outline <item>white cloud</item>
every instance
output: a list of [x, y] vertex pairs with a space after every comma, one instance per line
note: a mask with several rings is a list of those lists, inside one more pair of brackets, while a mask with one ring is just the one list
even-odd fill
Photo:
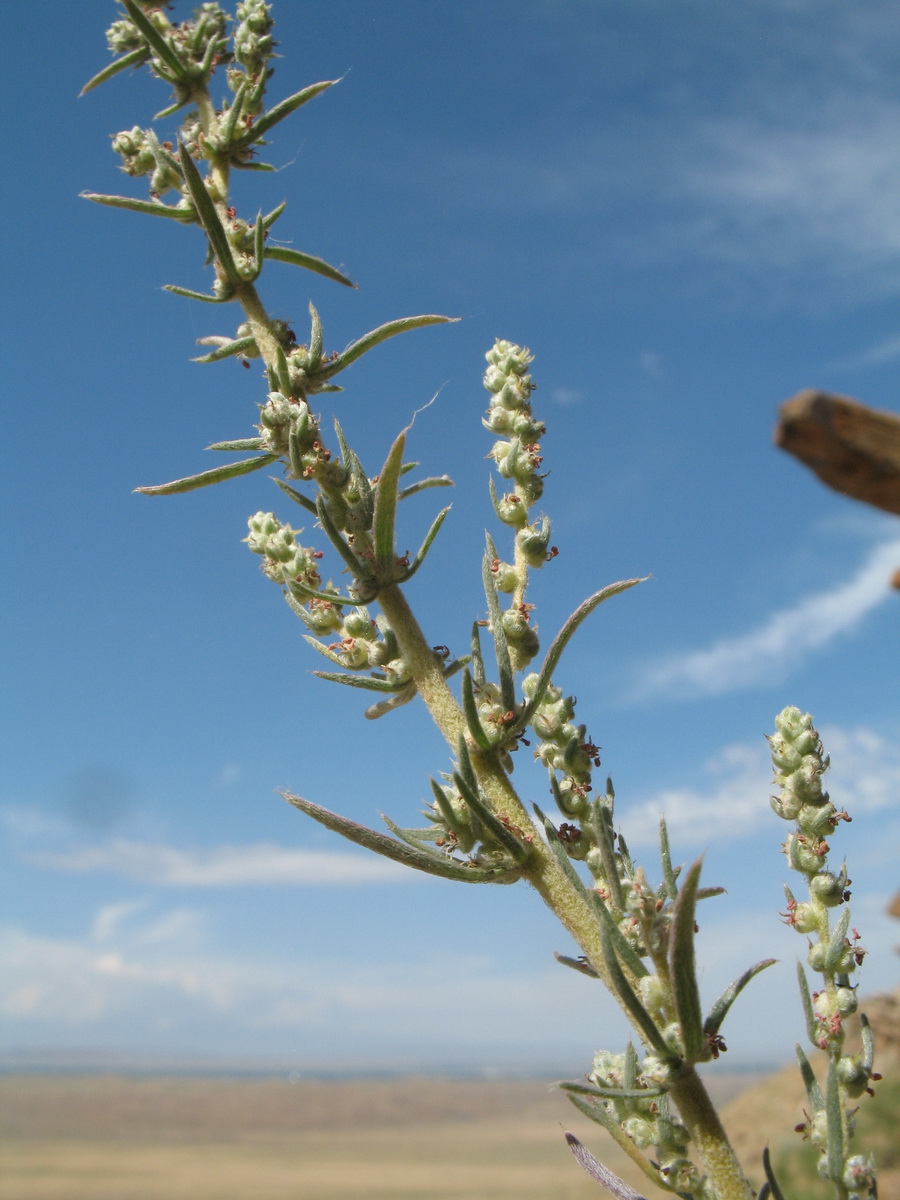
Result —
[[[773, 791], [771, 761], [763, 738], [755, 742], [729, 745], [703, 765], [704, 782], [700, 786], [661, 790], [641, 802], [628, 805], [626, 835], [629, 846], [655, 846], [658, 841], [659, 817], [664, 812], [672, 844], [696, 844], [698, 830], [702, 830], [703, 845], [743, 838], [757, 830], [771, 826], [773, 819], [768, 800]], [[853, 817], [895, 808], [900, 797], [900, 739], [888, 739], [868, 728], [847, 730], [827, 725], [820, 730], [822, 741], [833, 762], [825, 781], [837, 808], [846, 808]]]
[[634, 688], [634, 700], [656, 695], [684, 697], [715, 695], [783, 678], [813, 650], [820, 649], [838, 636], [853, 629], [866, 615], [887, 600], [898, 600], [888, 583], [890, 575], [900, 566], [900, 538], [877, 546], [855, 576], [831, 589], [808, 596], [792, 607], [775, 613], [761, 626], [737, 637], [721, 639], [708, 648], [677, 655], [646, 668]]
[[841, 370], [853, 370], [873, 366], [880, 366], [900, 359], [900, 336], [892, 336], [846, 357], [834, 361], [826, 365], [828, 369]]
[[104, 844], [63, 851], [36, 851], [28, 856], [30, 861], [47, 868], [80, 872], [104, 871], [151, 884], [193, 887], [209, 887], [264, 884], [318, 886], [378, 883], [410, 878], [409, 872], [399, 865], [372, 854], [332, 852], [292, 849], [265, 843], [243, 846], [221, 846], [208, 850], [184, 850], [165, 845], [116, 840]]

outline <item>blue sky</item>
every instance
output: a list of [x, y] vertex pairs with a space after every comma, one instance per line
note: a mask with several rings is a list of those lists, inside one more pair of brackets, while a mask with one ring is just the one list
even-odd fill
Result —
[[[900, 346], [900, 91], [895, 62], [900, 12], [892, 3], [617, 0], [339, 0], [282, 3], [275, 8], [282, 54], [269, 94], [275, 100], [321, 78], [344, 79], [276, 131], [270, 156], [279, 174], [240, 178], [235, 199], [250, 216], [287, 198], [282, 237], [343, 267], [362, 286], [353, 292], [276, 263], [262, 277], [268, 307], [302, 330], [311, 298], [336, 349], [391, 317], [440, 311], [464, 320], [397, 338], [354, 366], [332, 408], [373, 472], [418, 407], [409, 447], [426, 472], [454, 477], [453, 512], [409, 595], [431, 640], [463, 653], [472, 619], [483, 614], [479, 559], [490, 514], [482, 357], [497, 335], [532, 347], [547, 477], [544, 503], [561, 554], [532, 584], [544, 644], [583, 596], [620, 577], [653, 576], [597, 612], [558, 671], [614, 778], [620, 826], [654, 878], [654, 827], [664, 808], [679, 862], [705, 852], [705, 881], [729, 887], [700, 914], [706, 998], [761, 956], [783, 960], [746, 993], [725, 1030], [732, 1062], [786, 1058], [802, 1030], [792, 966], [804, 943], [781, 924], [784, 826], [771, 813], [765, 735], [785, 703], [813, 712], [832, 757], [831, 794], [855, 818], [833, 842], [849, 858], [854, 920], [869, 948], [863, 992], [894, 985], [896, 929], [882, 911], [898, 880], [898, 596], [885, 585], [900, 561], [900, 523], [831, 493], [770, 443], [777, 404], [803, 386], [823, 387], [896, 412]], [[249, 435], [265, 387], [256, 370], [191, 364], [197, 337], [234, 332], [237, 316], [162, 293], [161, 285], [207, 286], [198, 232], [86, 204], [78, 192], [142, 190], [118, 172], [108, 135], [151, 120], [167, 93], [144, 73], [129, 74], [76, 101], [80, 86], [108, 60], [103, 34], [115, 7], [35, 1], [9, 22], [6, 61], [20, 122], [6, 179], [7, 346], [3, 364], [11, 416], [2, 486], [11, 537], [4, 624], [1, 1062], [61, 1054], [73, 1061], [253, 1061], [311, 1069], [398, 1066], [580, 1072], [599, 1046], [620, 1047], [626, 1031], [599, 987], [553, 963], [569, 941], [526, 888], [461, 888], [371, 860], [292, 811], [274, 792], [285, 787], [362, 821], [414, 824], [429, 781], [449, 764], [441, 739], [412, 705], [370, 724], [356, 695], [318, 681], [299, 625], [241, 542], [249, 513], [271, 507], [290, 520], [276, 487], [260, 474], [184, 497], [149, 499], [131, 489], [204, 469], [209, 441]], [[434, 509], [429, 493], [406, 507], [408, 543], [415, 547]], [[544, 804], [547, 781], [523, 760], [516, 771], [528, 798]]]

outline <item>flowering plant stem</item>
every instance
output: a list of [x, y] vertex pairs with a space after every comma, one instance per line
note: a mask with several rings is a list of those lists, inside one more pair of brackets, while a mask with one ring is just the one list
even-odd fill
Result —
[[[174, 147], [150, 129], [123, 131], [112, 140], [129, 176], [150, 175], [150, 200], [89, 193], [95, 202], [200, 226], [216, 277], [210, 295], [170, 285], [178, 295], [214, 304], [237, 301], [245, 318], [234, 333], [200, 339], [215, 348], [198, 361], [261, 360], [268, 386], [254, 437], [212, 443], [213, 452], [251, 452], [251, 457], [140, 491], [151, 496], [189, 491], [280, 463], [282, 493], [312, 516], [351, 580], [342, 590], [321, 578], [322, 551], [297, 542], [298, 531], [264, 510], [251, 517], [246, 541], [307, 631], [306, 640], [335, 670], [315, 672], [323, 679], [378, 694], [366, 715], [378, 719], [419, 696], [451, 749], [453, 769], [430, 782], [435, 801], [425, 809], [426, 828], [400, 828], [385, 817], [391, 836], [370, 830], [303, 798], [285, 794], [298, 809], [351, 840], [421, 871], [467, 883], [529, 882], [573, 937], [582, 956], [559, 961], [603, 982], [623, 1007], [645, 1052], [642, 1060], [632, 1043], [621, 1056], [598, 1051], [586, 1083], [563, 1084], [576, 1107], [609, 1130], [657, 1187], [690, 1200], [751, 1200], [754, 1195], [695, 1067], [725, 1050], [719, 1027], [738, 994], [772, 959], [750, 966], [702, 1017], [694, 954], [695, 906], [723, 889], [699, 887], [700, 862], [685, 870], [672, 864], [665, 822], [660, 823], [661, 884], [652, 886], [614, 826], [612, 781], [595, 796], [592, 771], [600, 765], [599, 750], [575, 716], [575, 700], [553, 682], [561, 657], [578, 628], [601, 603], [641, 582], [631, 578], [609, 585], [582, 602], [553, 639], [534, 672], [541, 644], [526, 595], [530, 574], [556, 558], [548, 517], [532, 514], [543, 493], [541, 444], [547, 429], [531, 410], [530, 352], [504, 340], [491, 347], [484, 381], [491, 403], [483, 424], [497, 439], [489, 453], [506, 493], [489, 483], [494, 512], [514, 544], [507, 563], [489, 536], [482, 564], [487, 617], [474, 623], [470, 654], [450, 661], [450, 650], [429, 643], [408, 603], [402, 585], [421, 567], [449, 510], [438, 512], [413, 559], [396, 551], [395, 522], [400, 502], [421, 490], [450, 484], [445, 476], [404, 485], [406, 429], [396, 438], [380, 472], [371, 475], [334, 420], [337, 455], [329, 448], [310, 402], [316, 394], [340, 391], [334, 380], [347, 366], [389, 337], [451, 318], [430, 314], [397, 319], [372, 330], [338, 353], [325, 354], [322, 325], [311, 303], [309, 341], [300, 345], [288, 324], [270, 317], [255, 285], [268, 259], [288, 263], [352, 287], [344, 273], [311, 255], [266, 243], [285, 206], [246, 221], [228, 199], [231, 170], [266, 169], [256, 158], [270, 129], [334, 82], [315, 83], [266, 110], [264, 98], [274, 47], [270, 6], [263, 0], [241, 0], [229, 42], [227, 14], [208, 2], [189, 20], [174, 26], [156, 0], [122, 0], [124, 12], [107, 34], [118, 59], [88, 83], [87, 90], [122, 70], [146, 63], [174, 89], [175, 103], [163, 116], [191, 104]], [[808, 1085], [827, 1144], [827, 1168], [845, 1200], [872, 1177], [870, 1165], [847, 1157], [851, 1126], [844, 1101], [866, 1089], [872, 1056], [852, 1062], [840, 1053], [839, 1020], [851, 1007], [844, 919], [833, 936], [815, 904], [792, 910], [797, 927], [815, 928], [826, 947], [812, 964], [826, 973], [826, 998], [805, 999], [827, 1026], [834, 1063], [827, 1099]], [[561, 821], [528, 811], [512, 782], [513, 757], [529, 733]], [[844, 877], [820, 876], [821, 857], [809, 854], [806, 826], [792, 848], [792, 864], [818, 877], [811, 889], [823, 905], [840, 903]], [[810, 730], [781, 715], [778, 770], [809, 766]], [[579, 1161], [616, 1196], [636, 1195], [579, 1147]], [[215, 107], [208, 82], [223, 64], [232, 99]], [[833, 816], [813, 787], [807, 819], [819, 831]], [[482, 652], [481, 628], [492, 644], [497, 673], [492, 680]], [[780, 815], [794, 815], [798, 784]], [[459, 699], [447, 682], [461, 672]], [[779, 1197], [767, 1163], [768, 1189]]]

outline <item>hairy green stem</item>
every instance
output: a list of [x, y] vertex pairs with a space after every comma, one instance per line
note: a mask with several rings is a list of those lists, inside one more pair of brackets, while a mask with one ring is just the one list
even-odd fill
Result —
[[[420, 694], [441, 732], [454, 751], [465, 728], [463, 714], [446, 681], [440, 666], [399, 586], [393, 585], [382, 590], [378, 599], [412, 671]], [[754, 1194], [743, 1173], [703, 1083], [692, 1067], [686, 1069], [671, 1092], [720, 1200], [753, 1200]], [[583, 897], [577, 893], [544, 840], [537, 836], [524, 869], [525, 877], [568, 930], [602, 979], [608, 984], [608, 973], [605, 963], [597, 918]], [[522, 829], [532, 827], [532, 821], [494, 753], [472, 753], [473, 766], [494, 811]]]

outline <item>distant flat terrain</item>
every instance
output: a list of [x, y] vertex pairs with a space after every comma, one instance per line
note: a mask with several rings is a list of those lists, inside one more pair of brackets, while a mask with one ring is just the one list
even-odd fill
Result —
[[[572, 1130], [603, 1161], [635, 1187], [646, 1191], [646, 1181], [601, 1129], [580, 1115], [553, 1084], [543, 1080], [483, 1081], [436, 1077], [292, 1082], [287, 1078], [109, 1074], [0, 1074], [0, 1200], [362, 1200], [602, 1200], [599, 1186], [581, 1172], [562, 1139], [563, 1127]], [[814, 1184], [815, 1162], [802, 1160], [803, 1143], [792, 1131], [807, 1104], [795, 1066], [768, 1077], [709, 1070], [706, 1079], [752, 1181], [758, 1186], [761, 1147], [768, 1142], [788, 1194], [814, 1200], [832, 1193]], [[864, 1100], [859, 1129], [881, 1164], [880, 1200], [900, 1200], [900, 1146], [896, 1137], [900, 1082], [895, 1069], [877, 1086], [878, 1101]]]
[[[104, 1074], [0, 1076], [0, 1133], [2, 1137], [1, 1200], [296, 1200], [545, 1200], [600, 1200], [597, 1185], [580, 1172], [564, 1142], [561, 1126], [572, 1130], [637, 1187], [641, 1181], [600, 1128], [585, 1120], [548, 1081], [480, 1081], [423, 1077], [381, 1080], [329, 1081]], [[716, 1090], [732, 1094], [746, 1078], [721, 1074]]]

